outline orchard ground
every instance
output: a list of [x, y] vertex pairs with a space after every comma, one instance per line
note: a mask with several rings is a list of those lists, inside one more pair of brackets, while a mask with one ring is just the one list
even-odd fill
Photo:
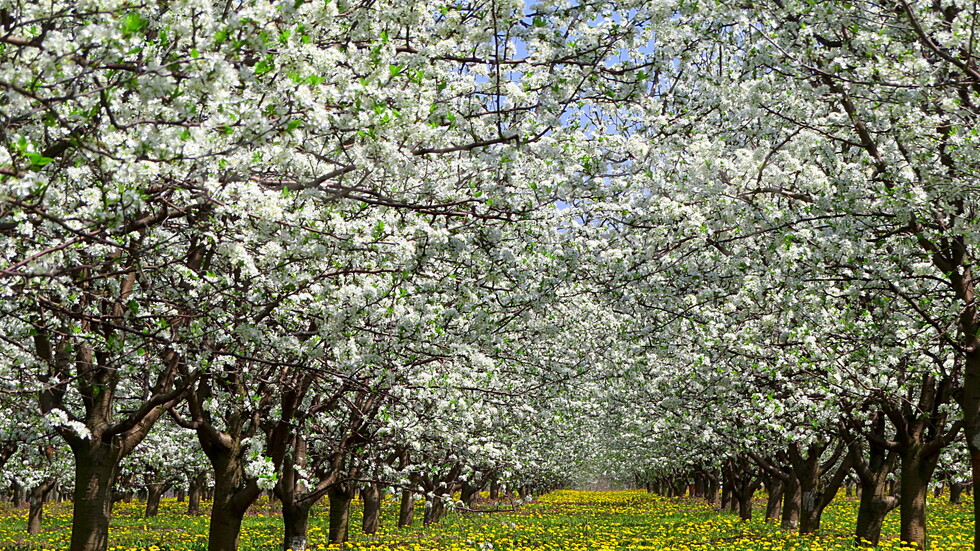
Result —
[[[376, 536], [364, 536], [355, 529], [361, 520], [355, 502], [351, 517], [352, 539], [343, 549], [358, 551], [395, 549], [410, 551], [443, 550], [544, 551], [679, 550], [778, 550], [811, 551], [854, 548], [849, 530], [854, 526], [857, 500], [840, 495], [825, 511], [820, 535], [804, 538], [782, 531], [759, 517], [744, 523], [732, 514], [715, 512], [709, 504], [684, 498], [663, 498], [640, 491], [590, 492], [556, 491], [525, 504], [498, 503], [482, 505], [498, 512], [450, 514], [444, 523], [422, 528], [420, 517], [412, 529], [395, 528], [396, 502], [388, 501], [381, 531]], [[113, 516], [110, 550], [182, 551], [207, 549], [207, 516], [184, 516], [185, 504], [165, 499], [158, 517], [143, 519], [141, 502], [118, 503]], [[50, 550], [66, 548], [70, 532], [70, 509], [67, 503], [48, 506], [43, 534], [30, 538], [26, 532], [26, 509], [0, 508], [0, 550]], [[972, 549], [972, 515], [967, 504], [951, 505], [942, 497], [929, 501], [930, 549], [947, 551]], [[264, 499], [247, 515], [240, 548], [244, 551], [266, 551], [280, 549], [282, 522], [274, 504]], [[326, 515], [324, 510], [310, 521], [311, 549], [342, 549], [326, 545]], [[886, 519], [881, 550], [911, 549], [898, 541], [897, 511]]]

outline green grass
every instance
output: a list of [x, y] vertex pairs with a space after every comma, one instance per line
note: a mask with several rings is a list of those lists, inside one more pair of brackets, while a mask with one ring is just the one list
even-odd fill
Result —
[[[747, 523], [730, 514], [715, 512], [709, 505], [689, 499], [665, 499], [638, 492], [610, 492], [598, 493], [563, 491], [550, 494], [513, 512], [483, 513], [452, 513], [438, 526], [421, 527], [421, 507], [417, 507], [416, 525], [408, 529], [394, 528], [397, 505], [393, 499], [386, 502], [380, 534], [368, 537], [360, 533], [360, 512], [356, 502], [351, 515], [352, 541], [344, 548], [354, 551], [393, 549], [408, 551], [451, 551], [474, 550], [517, 551], [603, 551], [621, 550], [708, 551], [746, 550], [825, 551], [853, 548], [851, 532], [856, 517], [856, 499], [839, 496], [824, 514], [821, 533], [803, 539], [761, 519], [765, 501], [757, 501], [755, 519]], [[112, 550], [185, 551], [206, 549], [207, 516], [187, 517], [184, 504], [171, 499], [162, 502], [159, 517], [144, 519], [142, 502], [116, 504], [110, 537]], [[67, 547], [70, 531], [70, 503], [57, 503], [47, 506], [44, 532], [36, 537], [26, 534], [26, 510], [0, 503], [0, 549], [23, 550], [60, 549]], [[972, 512], [968, 504], [952, 506], [943, 498], [930, 501], [929, 524], [931, 549], [946, 551], [972, 551]], [[262, 500], [245, 518], [240, 549], [244, 551], [274, 550], [280, 548], [282, 524], [274, 501]], [[326, 546], [327, 518], [324, 510], [315, 510], [310, 529], [310, 548], [338, 549]], [[894, 511], [886, 520], [882, 550], [903, 549], [898, 539], [898, 512]]]

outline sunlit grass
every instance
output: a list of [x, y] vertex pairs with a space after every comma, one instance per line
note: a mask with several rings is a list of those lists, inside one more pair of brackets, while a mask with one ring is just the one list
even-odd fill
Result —
[[[851, 532], [856, 514], [857, 501], [840, 496], [825, 512], [821, 533], [803, 539], [761, 519], [762, 502], [758, 503], [756, 519], [747, 523], [728, 513], [718, 513], [708, 504], [688, 499], [663, 499], [641, 491], [619, 492], [558, 491], [518, 508], [507, 503], [485, 506], [518, 510], [492, 513], [451, 513], [442, 524], [422, 528], [420, 517], [410, 530], [395, 527], [396, 500], [387, 499], [380, 533], [370, 537], [360, 533], [360, 512], [355, 502], [350, 521], [352, 540], [343, 548], [353, 551], [397, 550], [426, 551], [432, 550], [561, 551], [662, 550], [669, 551], [747, 550], [824, 551], [853, 548]], [[110, 549], [157, 551], [206, 550], [207, 516], [189, 517], [183, 514], [187, 505], [170, 498], [162, 503], [159, 517], [144, 520], [142, 502], [118, 503], [114, 510]], [[61, 503], [47, 506], [44, 533], [30, 537], [26, 532], [26, 510], [0, 504], [0, 549], [65, 549], [70, 533], [70, 504]], [[943, 498], [930, 501], [929, 525], [931, 548], [939, 551], [972, 550], [972, 515], [969, 505], [951, 505]], [[264, 498], [245, 519], [240, 547], [242, 551], [276, 550], [280, 548], [282, 524], [274, 503]], [[310, 522], [310, 549], [340, 549], [327, 546], [327, 515], [321, 509]], [[898, 540], [897, 510], [886, 520], [882, 550], [906, 549]], [[421, 503], [416, 512], [421, 516]]]

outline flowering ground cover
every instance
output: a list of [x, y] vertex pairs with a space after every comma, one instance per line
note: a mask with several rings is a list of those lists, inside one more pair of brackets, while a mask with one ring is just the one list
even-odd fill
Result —
[[[816, 551], [853, 548], [849, 530], [854, 524], [857, 501], [840, 496], [825, 512], [821, 534], [803, 539], [759, 518], [747, 523], [728, 513], [718, 513], [707, 504], [687, 499], [667, 499], [639, 491], [607, 492], [556, 491], [519, 507], [506, 502], [484, 505], [499, 510], [493, 513], [452, 513], [442, 525], [401, 529], [394, 526], [395, 503], [389, 502], [380, 533], [374, 536], [364, 536], [356, 528], [361, 519], [356, 511], [351, 515], [352, 540], [343, 548], [352, 551], [378, 551], [392, 549], [408, 551], [490, 551], [587, 551], [638, 550], [693, 551], [703, 550]], [[118, 503], [114, 512], [110, 549], [116, 551], [165, 551], [204, 550], [207, 542], [207, 516], [191, 517], [183, 515], [183, 504], [165, 499], [159, 516], [144, 520], [140, 503]], [[26, 510], [0, 508], [0, 549], [37, 550], [66, 548], [70, 531], [70, 509], [55, 503], [48, 510], [43, 533], [34, 537], [25, 533]], [[930, 549], [945, 551], [972, 549], [972, 516], [967, 505], [951, 505], [943, 498], [929, 503]], [[280, 549], [281, 520], [275, 512], [275, 502], [262, 501], [246, 518], [240, 550], [249, 551]], [[311, 549], [341, 549], [326, 545], [326, 515], [321, 510], [310, 523]], [[897, 510], [885, 524], [882, 550], [909, 549], [898, 541]]]

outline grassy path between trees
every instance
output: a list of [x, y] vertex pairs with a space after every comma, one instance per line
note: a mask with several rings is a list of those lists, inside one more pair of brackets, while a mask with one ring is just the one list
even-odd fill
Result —
[[[821, 535], [802, 539], [760, 519], [745, 524], [732, 515], [714, 512], [708, 505], [686, 499], [669, 499], [652, 496], [640, 491], [616, 492], [558, 491], [509, 512], [451, 514], [441, 525], [400, 530], [394, 526], [394, 502], [386, 509], [381, 532], [372, 538], [359, 533], [360, 512], [351, 511], [352, 540], [343, 548], [352, 551], [394, 550], [413, 551], [451, 551], [474, 550], [513, 551], [593, 551], [636, 550], [692, 551], [704, 550], [811, 551], [853, 548], [850, 533], [856, 512], [857, 501], [841, 496], [826, 510]], [[206, 549], [207, 516], [191, 517], [183, 516], [184, 505], [172, 500], [164, 500], [159, 517], [142, 519], [142, 503], [117, 503], [111, 534], [112, 550], [177, 551]], [[26, 510], [16, 510], [0, 505], [0, 550], [62, 549], [68, 546], [70, 509], [57, 503], [48, 508], [43, 534], [31, 537], [26, 534]], [[931, 550], [972, 550], [972, 517], [967, 505], [950, 505], [942, 497], [930, 503], [929, 522]], [[246, 518], [240, 551], [274, 551], [280, 548], [281, 524], [273, 503], [265, 502]], [[326, 511], [311, 519], [311, 549], [341, 549], [326, 545]], [[880, 550], [906, 549], [896, 540], [898, 511], [892, 512], [884, 527], [885, 540]]]

